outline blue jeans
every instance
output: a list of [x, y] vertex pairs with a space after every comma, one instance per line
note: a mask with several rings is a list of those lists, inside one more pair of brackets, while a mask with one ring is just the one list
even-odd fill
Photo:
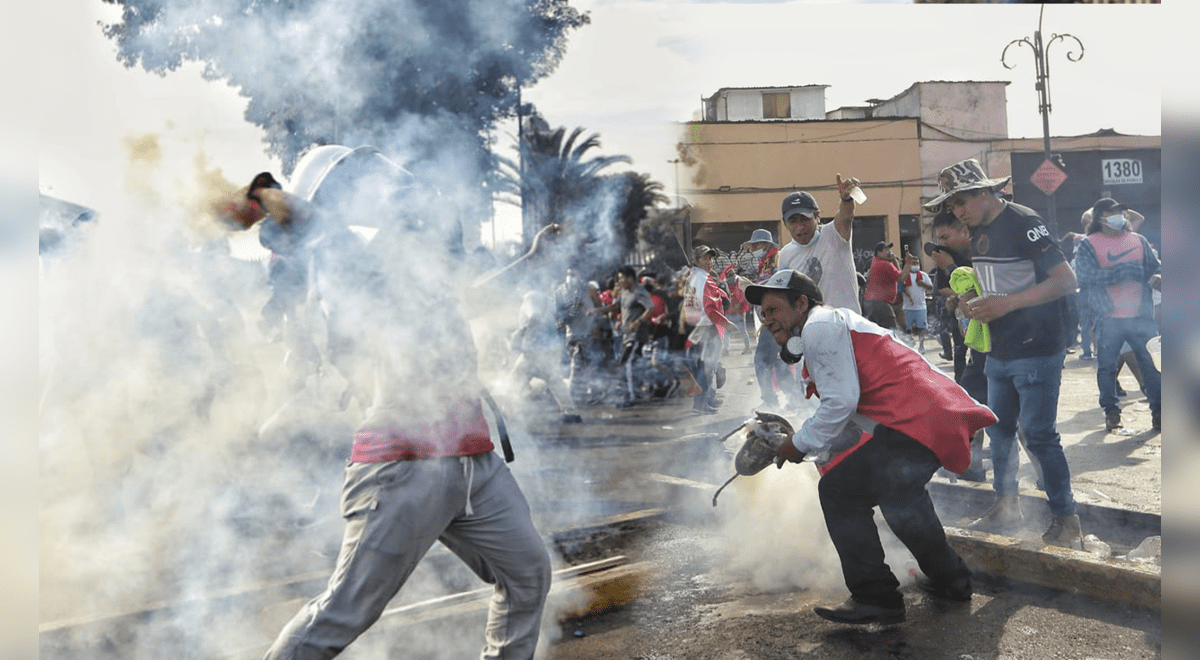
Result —
[[1080, 344], [1083, 355], [1088, 356], [1093, 355], [1093, 337], [1096, 320], [1090, 306], [1080, 296], [1078, 306], [1080, 337]]
[[988, 405], [1000, 420], [987, 429], [991, 444], [995, 493], [999, 496], [1017, 495], [1015, 489], [1016, 479], [1009, 477], [1009, 456], [1014, 447], [1018, 423], [1024, 432], [1028, 451], [1039, 460], [1042, 467], [1050, 511], [1055, 515], [1070, 515], [1075, 513], [1075, 503], [1070, 483], [1070, 472], [1056, 427], [1057, 411], [1065, 351], [1049, 356], [1002, 360], [992, 355], [988, 357], [984, 369], [988, 382]]
[[1120, 409], [1116, 392], [1118, 365], [1122, 344], [1127, 341], [1131, 347], [1140, 370], [1149, 405], [1153, 416], [1161, 413], [1161, 376], [1146, 348], [1146, 343], [1159, 333], [1154, 319], [1148, 317], [1126, 318], [1112, 318], [1106, 317], [1096, 320], [1097, 380], [1099, 392], [1099, 404], [1107, 412]]

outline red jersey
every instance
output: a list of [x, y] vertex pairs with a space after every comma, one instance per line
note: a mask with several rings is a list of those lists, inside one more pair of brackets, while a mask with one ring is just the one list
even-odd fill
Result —
[[897, 292], [897, 284], [900, 278], [901, 274], [897, 266], [889, 260], [875, 257], [869, 269], [867, 286], [864, 295], [864, 300], [881, 300], [891, 303], [895, 303]]
[[820, 396], [819, 408], [798, 430], [793, 440], [800, 450], [816, 456], [832, 454], [817, 464], [823, 474], [871, 438], [865, 433], [858, 443], [850, 448], [833, 446], [855, 414], [905, 434], [932, 450], [946, 469], [960, 474], [970, 466], [970, 439], [976, 431], [998, 421], [990, 409], [971, 398], [962, 388], [913, 349], [896, 340], [892, 334], [851, 311], [821, 305], [810, 312], [802, 334], [804, 361], [802, 372], [808, 396]]

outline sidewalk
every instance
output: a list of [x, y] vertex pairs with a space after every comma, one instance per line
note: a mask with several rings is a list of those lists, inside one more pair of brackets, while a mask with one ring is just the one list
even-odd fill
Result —
[[[1148, 513], [1161, 514], [1161, 434], [1152, 430], [1149, 406], [1132, 376], [1127, 372], [1121, 375], [1121, 384], [1130, 395], [1121, 399], [1124, 427], [1111, 432], [1105, 430], [1103, 410], [1099, 407], [1096, 380], [1096, 362], [1080, 360], [1077, 353], [1066, 355], [1059, 401], [1058, 428], [1071, 472], [1074, 495], [1078, 502], [1111, 505]], [[1036, 491], [1036, 474], [1022, 450], [1019, 478], [1022, 491]], [[952, 364], [937, 357], [938, 349], [930, 348], [924, 355], [947, 373], [952, 373]], [[939, 476], [935, 480], [947, 481]]]

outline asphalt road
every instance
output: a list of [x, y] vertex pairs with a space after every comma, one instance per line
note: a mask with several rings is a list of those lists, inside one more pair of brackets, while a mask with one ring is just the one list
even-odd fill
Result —
[[[814, 477], [799, 466], [738, 480], [722, 495], [719, 509], [711, 508], [712, 491], [732, 473], [731, 456], [716, 440], [750, 417], [759, 400], [750, 357], [737, 351], [724, 359], [729, 374], [719, 414], [703, 416], [691, 412], [689, 399], [674, 399], [619, 409], [602, 405], [582, 409], [583, 423], [562, 425], [548, 401], [504, 402], [518, 459], [511, 466], [529, 500], [537, 525], [548, 535], [608, 516], [657, 506], [676, 512], [672, 524], [623, 550], [647, 567], [639, 597], [618, 612], [568, 624], [559, 637], [549, 630], [550, 658], [772, 658], [776, 657], [1027, 658], [1155, 658], [1160, 633], [1157, 616], [1067, 594], [985, 584], [969, 607], [943, 613], [908, 588], [909, 621], [899, 628], [861, 629], [832, 625], [810, 613], [814, 602], [839, 602], [845, 596], [815, 500]], [[239, 629], [219, 632], [248, 646], [268, 642], [303, 597], [314, 594], [330, 569], [342, 529], [336, 507], [340, 468], [336, 461], [309, 474], [312, 504], [301, 517], [253, 497], [231, 508], [227, 498], [257, 473], [242, 461], [229, 463], [229, 478], [213, 493], [195, 493], [195, 510], [157, 509], [136, 527], [102, 519], [59, 523], [58, 509], [71, 503], [66, 490], [48, 497], [42, 508], [43, 536], [54, 539], [52, 570], [42, 571], [42, 624], [103, 626], [104, 618], [182, 599], [243, 592], [304, 575], [308, 586], [275, 605], [241, 612], [224, 600], [205, 613], [233, 617]], [[1152, 431], [1145, 400], [1127, 399], [1126, 428], [1109, 434], [1096, 401], [1094, 364], [1068, 357], [1058, 418], [1078, 500], [1155, 513], [1161, 509], [1161, 437]], [[480, 586], [474, 576], [443, 556], [425, 561], [394, 604], [417, 601]], [[134, 657], [120, 648], [154, 648], [160, 636], [195, 635], [195, 621], [144, 618], [151, 630], [115, 630], [103, 640], [116, 657]], [[431, 624], [421, 628], [436, 657], [470, 657], [478, 647], [475, 638]], [[383, 629], [351, 657], [378, 657], [368, 650], [391, 646]], [[889, 560], [900, 575], [908, 575], [903, 553], [889, 547]], [[1021, 467], [1022, 487], [1034, 494], [1033, 471], [1026, 461]], [[1126, 374], [1125, 389], [1136, 393], [1136, 383]], [[113, 536], [111, 529], [147, 534]], [[482, 630], [482, 622], [471, 622], [465, 630]], [[135, 461], [156, 460], [140, 453]]]
[[[824, 587], [782, 586], [772, 589], [756, 582], [745, 568], [732, 568], [731, 547], [717, 532], [682, 525], [664, 531], [649, 543], [646, 556], [657, 578], [648, 583], [640, 597], [628, 607], [602, 616], [567, 623], [547, 656], [552, 660], [587, 658], [594, 660], [776, 660], [804, 658], [845, 659], [881, 659], [1027, 660], [1053, 658], [1088, 660], [1125, 660], [1160, 658], [1161, 628], [1158, 613], [1052, 591], [1011, 584], [977, 584], [977, 592], [969, 604], [945, 605], [926, 596], [910, 584], [904, 588], [908, 620], [898, 626], [847, 626], [823, 620], [812, 612], [813, 605], [839, 603], [846, 595]], [[819, 577], [815, 581], [826, 585], [829, 580]]]
[[[969, 605], [947, 607], [928, 598], [912, 586], [912, 558], [884, 533], [890, 563], [904, 583], [909, 620], [901, 626], [842, 626], [821, 619], [810, 611], [816, 604], [836, 604], [847, 596], [818, 513], [810, 475], [789, 480], [772, 471], [739, 481], [722, 495], [720, 511], [704, 511], [712, 492], [702, 487], [721, 483], [730, 472], [728, 455], [714, 448], [715, 439], [748, 417], [759, 400], [750, 358], [736, 352], [723, 360], [730, 371], [720, 415], [695, 416], [685, 403], [619, 411], [585, 411], [586, 424], [564, 429], [554, 450], [567, 447], [575, 462], [619, 465], [608, 482], [592, 484], [594, 494], [606, 502], [665, 501], [682, 513], [680, 522], [646, 539], [637, 556], [650, 566], [644, 592], [628, 607], [606, 615], [568, 623], [548, 657], [645, 660], [763, 658], [947, 658], [982, 660], [1033, 658], [1123, 659], [1160, 657], [1161, 633], [1158, 613], [992, 577], [978, 584], [978, 592]], [[1125, 389], [1138, 395], [1124, 399], [1125, 428], [1107, 433], [1097, 401], [1094, 363], [1069, 354], [1064, 371], [1058, 422], [1078, 501], [1158, 514], [1161, 509], [1161, 436], [1150, 428], [1149, 408], [1129, 373], [1122, 378]], [[1036, 473], [1023, 455], [1020, 476], [1023, 492], [1036, 494]], [[930, 342], [926, 356], [948, 371]], [[1042, 529], [1030, 527], [1020, 537], [1036, 538]], [[647, 473], [669, 477], [645, 479]]]

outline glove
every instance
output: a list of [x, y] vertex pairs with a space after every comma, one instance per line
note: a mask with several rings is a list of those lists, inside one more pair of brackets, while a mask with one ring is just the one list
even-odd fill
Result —
[[789, 435], [787, 440], [778, 447], [775, 457], [775, 464], [777, 469], [781, 469], [785, 462], [801, 463], [805, 459], [806, 453], [797, 449], [791, 439]]

